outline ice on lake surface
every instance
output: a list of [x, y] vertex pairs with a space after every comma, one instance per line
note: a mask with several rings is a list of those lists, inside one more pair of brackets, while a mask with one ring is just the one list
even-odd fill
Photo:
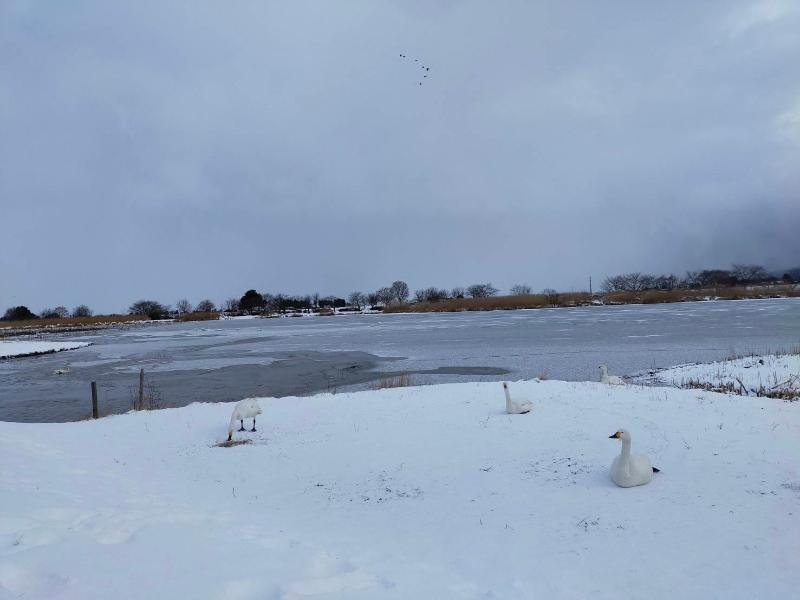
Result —
[[[229, 401], [252, 395], [279, 396], [371, 387], [382, 375], [410, 371], [412, 384], [547, 377], [568, 380], [597, 380], [599, 363], [607, 363], [611, 373], [628, 374], [651, 368], [721, 359], [733, 353], [765, 352], [788, 348], [800, 343], [800, 299], [754, 300], [459, 313], [350, 315], [330, 318], [225, 320], [214, 322], [150, 325], [66, 338], [92, 342], [93, 346], [60, 354], [9, 361], [0, 366], [0, 420], [53, 421], [83, 418], [87, 412], [89, 381], [97, 380], [104, 412], [128, 410], [139, 369], [144, 368], [151, 382], [160, 390], [164, 406], [180, 406], [196, 401]], [[503, 375], [487, 375], [478, 370], [457, 370], [466, 367], [487, 367], [509, 371]], [[69, 375], [54, 377], [54, 369], [70, 365]], [[447, 367], [446, 373], [418, 373]]]

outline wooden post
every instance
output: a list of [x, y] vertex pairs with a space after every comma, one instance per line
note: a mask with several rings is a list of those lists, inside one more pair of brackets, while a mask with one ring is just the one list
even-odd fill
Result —
[[92, 404], [92, 419], [98, 419], [98, 406], [97, 387], [96, 382], [92, 380], [91, 384]]
[[140, 369], [139, 380], [138, 406], [137, 410], [144, 410], [144, 368]]

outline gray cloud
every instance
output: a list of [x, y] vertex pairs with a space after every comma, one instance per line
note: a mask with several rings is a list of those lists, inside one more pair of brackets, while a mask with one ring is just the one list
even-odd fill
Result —
[[[67, 5], [13, 1], [0, 5], [0, 233], [0, 306], [88, 303], [101, 311], [120, 310], [142, 295], [173, 303], [179, 297], [222, 299], [252, 286], [264, 291], [344, 293], [406, 279], [413, 288], [490, 281], [503, 288], [524, 280], [535, 287], [584, 288], [587, 277], [629, 270], [677, 271], [738, 261], [757, 261], [776, 267], [800, 264], [800, 84], [795, 63], [800, 51], [800, 10], [791, 2], [622, 3], [378, 3], [108, 3], [88, 0]], [[414, 56], [432, 68], [422, 87]]]

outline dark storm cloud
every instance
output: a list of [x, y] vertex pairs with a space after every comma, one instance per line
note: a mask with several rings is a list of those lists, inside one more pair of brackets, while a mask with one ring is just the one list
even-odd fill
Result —
[[[536, 287], [583, 288], [587, 277], [629, 270], [676, 271], [750, 260], [781, 268], [800, 264], [800, 81], [795, 64], [800, 52], [800, 13], [793, 2], [617, 3], [455, 3], [74, 2], [70, 4], [8, 1], [0, 5], [0, 271], [0, 306], [88, 303], [101, 310], [119, 310], [143, 295], [173, 303], [179, 297], [222, 299], [252, 286], [264, 291], [344, 293], [354, 289], [373, 289], [402, 277], [413, 287], [450, 286], [488, 280], [503, 288], [524, 280]], [[413, 57], [432, 68], [423, 86]]]

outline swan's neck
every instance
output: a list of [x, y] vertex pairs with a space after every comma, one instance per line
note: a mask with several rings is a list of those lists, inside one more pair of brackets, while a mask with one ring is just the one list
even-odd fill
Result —
[[631, 441], [622, 439], [622, 446], [621, 455], [622, 459], [626, 461], [630, 459], [631, 451]]
[[234, 411], [231, 417], [229, 424], [228, 432], [229, 434], [233, 432], [235, 428], [235, 423], [239, 420], [238, 415], [238, 411]]
[[512, 401], [510, 396], [510, 392], [508, 388], [506, 386], [504, 389], [507, 404], [507, 408], [508, 408], [512, 405]]

